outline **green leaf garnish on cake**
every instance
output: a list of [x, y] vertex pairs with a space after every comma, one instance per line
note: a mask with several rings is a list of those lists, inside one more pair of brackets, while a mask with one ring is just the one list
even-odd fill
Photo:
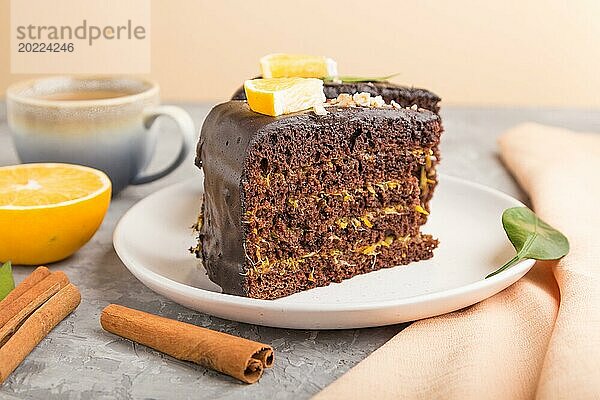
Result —
[[324, 82], [356, 83], [379, 82], [386, 82], [395, 77], [401, 74], [400, 73], [391, 74], [391, 75], [376, 77], [354, 76], [328, 76], [321, 78]]

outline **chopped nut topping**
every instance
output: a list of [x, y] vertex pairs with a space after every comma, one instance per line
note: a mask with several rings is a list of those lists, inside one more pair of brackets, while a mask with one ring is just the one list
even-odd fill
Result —
[[[346, 107], [361, 107], [397, 109], [402, 109], [405, 108], [392, 99], [388, 105], [381, 95], [373, 96], [367, 92], [358, 92], [353, 94], [345, 93], [339, 94], [337, 98], [328, 100], [324, 105], [325, 107], [329, 106]], [[410, 107], [406, 107], [405, 109], [420, 110], [416, 104]]]
[[364, 92], [360, 92], [362, 93], [355, 93], [352, 97], [353, 100], [357, 105], [365, 107], [369, 107], [371, 104], [371, 97], [370, 93]]
[[385, 106], [386, 104], [382, 97], [383, 96], [378, 95], [370, 99], [370, 104], [368, 104], [372, 107], [376, 107], [377, 108]]
[[337, 105], [341, 107], [346, 107], [355, 105], [351, 95], [347, 93], [340, 93], [337, 98], [332, 100], [331, 103]]

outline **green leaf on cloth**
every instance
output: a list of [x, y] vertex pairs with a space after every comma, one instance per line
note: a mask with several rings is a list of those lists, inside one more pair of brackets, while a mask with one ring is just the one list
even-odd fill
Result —
[[511, 267], [524, 259], [547, 260], [554, 260], [559, 259], [566, 255], [569, 251], [569, 243], [567, 238], [563, 234], [535, 215], [535, 213], [526, 207], [514, 207], [504, 211], [502, 217], [502, 223], [507, 236], [517, 252], [515, 256], [500, 268], [487, 276], [486, 278], [493, 276]]

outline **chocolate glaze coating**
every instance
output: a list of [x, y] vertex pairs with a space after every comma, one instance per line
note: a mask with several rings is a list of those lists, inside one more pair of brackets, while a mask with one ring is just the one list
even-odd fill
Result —
[[[204, 169], [204, 200], [203, 209], [204, 221], [199, 234], [202, 247], [202, 257], [210, 279], [222, 287], [224, 293], [247, 296], [246, 282], [245, 229], [242, 221], [245, 210], [243, 186], [247, 181], [246, 171], [248, 167], [249, 154], [256, 154], [258, 147], [270, 148], [274, 137], [280, 138], [285, 137], [296, 146], [300, 143], [306, 143], [297, 154], [292, 154], [290, 161], [308, 159], [319, 151], [319, 138], [306, 141], [306, 133], [327, 132], [329, 139], [344, 144], [349, 140], [338, 126], [349, 121], [359, 125], [363, 122], [371, 126], [384, 126], [394, 132], [400, 132], [400, 140], [426, 147], [438, 142], [441, 129], [440, 117], [430, 111], [421, 111], [374, 108], [331, 108], [327, 116], [318, 116], [309, 111], [276, 117], [268, 116], [252, 112], [245, 101], [229, 101], [213, 108], [205, 120], [197, 148], [196, 165]], [[387, 132], [381, 131], [382, 139]]]
[[215, 106], [206, 118], [202, 127], [196, 154], [196, 165], [204, 170], [204, 191], [203, 214], [204, 222], [200, 232], [204, 265], [211, 280], [221, 286], [224, 293], [244, 295], [244, 259], [243, 242], [244, 234], [241, 220], [243, 214], [241, 192], [241, 186], [247, 150], [251, 142], [265, 125], [273, 121], [272, 117], [252, 112], [244, 102], [229, 102]]

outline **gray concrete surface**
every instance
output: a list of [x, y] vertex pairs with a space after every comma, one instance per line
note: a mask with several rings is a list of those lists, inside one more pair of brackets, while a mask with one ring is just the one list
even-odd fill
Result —
[[[308, 398], [337, 378], [404, 328], [406, 324], [378, 328], [336, 331], [317, 331], [274, 329], [224, 320], [189, 310], [152, 292], [135, 279], [126, 269], [113, 250], [111, 237], [115, 225], [124, 212], [138, 201], [156, 190], [195, 175], [191, 154], [185, 164], [167, 178], [151, 184], [128, 188], [113, 202], [101, 228], [89, 243], [71, 258], [50, 267], [56, 270], [64, 270], [82, 292], [83, 302], [76, 311], [52, 331], [0, 388], [0, 399], [299, 399]], [[265, 374], [259, 383], [252, 385], [242, 384], [233, 379], [192, 364], [179, 361], [105, 332], [99, 326], [99, 312], [109, 303], [117, 303], [209, 328], [272, 344], [276, 353], [275, 367]], [[502, 166], [496, 154], [496, 138], [504, 130], [521, 121], [534, 121], [581, 130], [600, 131], [600, 111], [565, 110], [445, 108], [443, 114], [446, 131], [443, 139], [441, 172], [489, 185], [526, 201], [526, 198]], [[4, 103], [0, 103], [0, 166], [19, 162], [9, 137]], [[154, 164], [156, 168], [167, 163], [177, 144], [174, 127], [165, 122], [162, 128], [164, 132]], [[209, 108], [203, 105], [185, 105], [199, 127]], [[31, 268], [16, 266], [14, 270], [17, 282], [31, 272]]]

